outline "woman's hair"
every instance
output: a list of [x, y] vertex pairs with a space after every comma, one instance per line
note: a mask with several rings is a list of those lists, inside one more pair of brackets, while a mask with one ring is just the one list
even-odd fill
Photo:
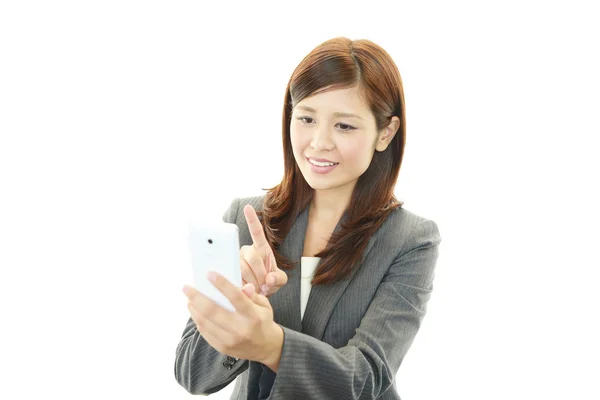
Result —
[[348, 275], [352, 269], [360, 264], [369, 239], [394, 209], [404, 205], [394, 196], [394, 187], [399, 174], [405, 143], [405, 108], [402, 81], [397, 67], [388, 53], [378, 45], [368, 40], [350, 40], [344, 36], [325, 41], [310, 52], [295, 69], [287, 85], [284, 101], [282, 127], [284, 166], [284, 176], [280, 184], [267, 190], [262, 212], [257, 213], [263, 224], [267, 239], [273, 250], [278, 266], [283, 269], [292, 269], [295, 265], [278, 251], [279, 246], [288, 234], [296, 218], [309, 205], [315, 191], [309, 186], [298, 167], [293, 154], [290, 133], [291, 116], [294, 106], [304, 99], [319, 92], [337, 89], [356, 87], [374, 115], [378, 132], [389, 125], [393, 116], [400, 118], [399, 128], [389, 146], [382, 152], [376, 151], [368, 168], [358, 180], [345, 213], [347, 217], [339, 231], [333, 233], [325, 249], [316, 255], [322, 258], [312, 281], [313, 285], [331, 283], [342, 279]]

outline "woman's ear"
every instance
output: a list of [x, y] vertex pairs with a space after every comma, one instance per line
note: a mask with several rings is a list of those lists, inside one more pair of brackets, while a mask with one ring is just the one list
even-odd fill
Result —
[[377, 151], [382, 152], [387, 148], [389, 144], [392, 140], [398, 129], [400, 124], [400, 120], [397, 116], [393, 116], [391, 121], [386, 128], [379, 132], [379, 136], [376, 143], [376, 147], [375, 147]]

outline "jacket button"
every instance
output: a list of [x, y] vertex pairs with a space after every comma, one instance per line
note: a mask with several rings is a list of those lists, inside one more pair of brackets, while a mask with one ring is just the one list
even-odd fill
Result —
[[232, 364], [231, 364], [226, 361], [225, 361], [221, 364], [228, 370], [230, 370], [232, 368]]
[[234, 365], [235, 364], [237, 360], [233, 357], [229, 356], [227, 356], [227, 362], [232, 365]]

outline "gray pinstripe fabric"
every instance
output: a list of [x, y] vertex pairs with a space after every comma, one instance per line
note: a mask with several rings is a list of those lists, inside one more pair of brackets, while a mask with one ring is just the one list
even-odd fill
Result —
[[[298, 261], [297, 268], [288, 272], [289, 282], [271, 298], [275, 319], [284, 329], [284, 344], [279, 369], [269, 399], [399, 399], [394, 379], [401, 363], [412, 343], [426, 312], [426, 305], [431, 295], [434, 271], [441, 239], [435, 223], [401, 208], [395, 210], [370, 239], [361, 267], [354, 270], [348, 279], [330, 285], [313, 287], [305, 311], [304, 320], [300, 318], [300, 280], [299, 267], [308, 220], [308, 209], [300, 214], [279, 250], [293, 261]], [[175, 378], [189, 393], [206, 394], [217, 392], [238, 376], [231, 399], [248, 399], [248, 379], [255, 379], [259, 364], [240, 359], [228, 369], [223, 364], [227, 358], [208, 345], [198, 333], [193, 322], [189, 319], [176, 351]], [[224, 221], [238, 224], [240, 231], [240, 246], [248, 245], [252, 242], [243, 213], [243, 206], [250, 203], [257, 211], [262, 210], [263, 196], [241, 199], [235, 199], [223, 217]], [[335, 230], [345, 220], [344, 215]]]

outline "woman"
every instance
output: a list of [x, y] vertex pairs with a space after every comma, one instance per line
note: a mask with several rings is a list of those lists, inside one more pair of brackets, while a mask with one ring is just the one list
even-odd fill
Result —
[[400, 170], [405, 142], [405, 121], [403, 87], [397, 67], [386, 51], [371, 41], [339, 37], [326, 41], [309, 53], [294, 70], [286, 90], [283, 113], [284, 179], [264, 196], [234, 200], [223, 217], [224, 222], [235, 223], [240, 227], [240, 261], [244, 287], [238, 289], [218, 275], [212, 276], [215, 286], [227, 296], [237, 309], [235, 313], [221, 308], [190, 287], [184, 287], [191, 316], [176, 351], [175, 377], [190, 393], [207, 394], [220, 390], [238, 377], [231, 399], [398, 399], [394, 377], [420, 326], [431, 291], [440, 240], [437, 224], [410, 212], [394, 197], [394, 187]]

